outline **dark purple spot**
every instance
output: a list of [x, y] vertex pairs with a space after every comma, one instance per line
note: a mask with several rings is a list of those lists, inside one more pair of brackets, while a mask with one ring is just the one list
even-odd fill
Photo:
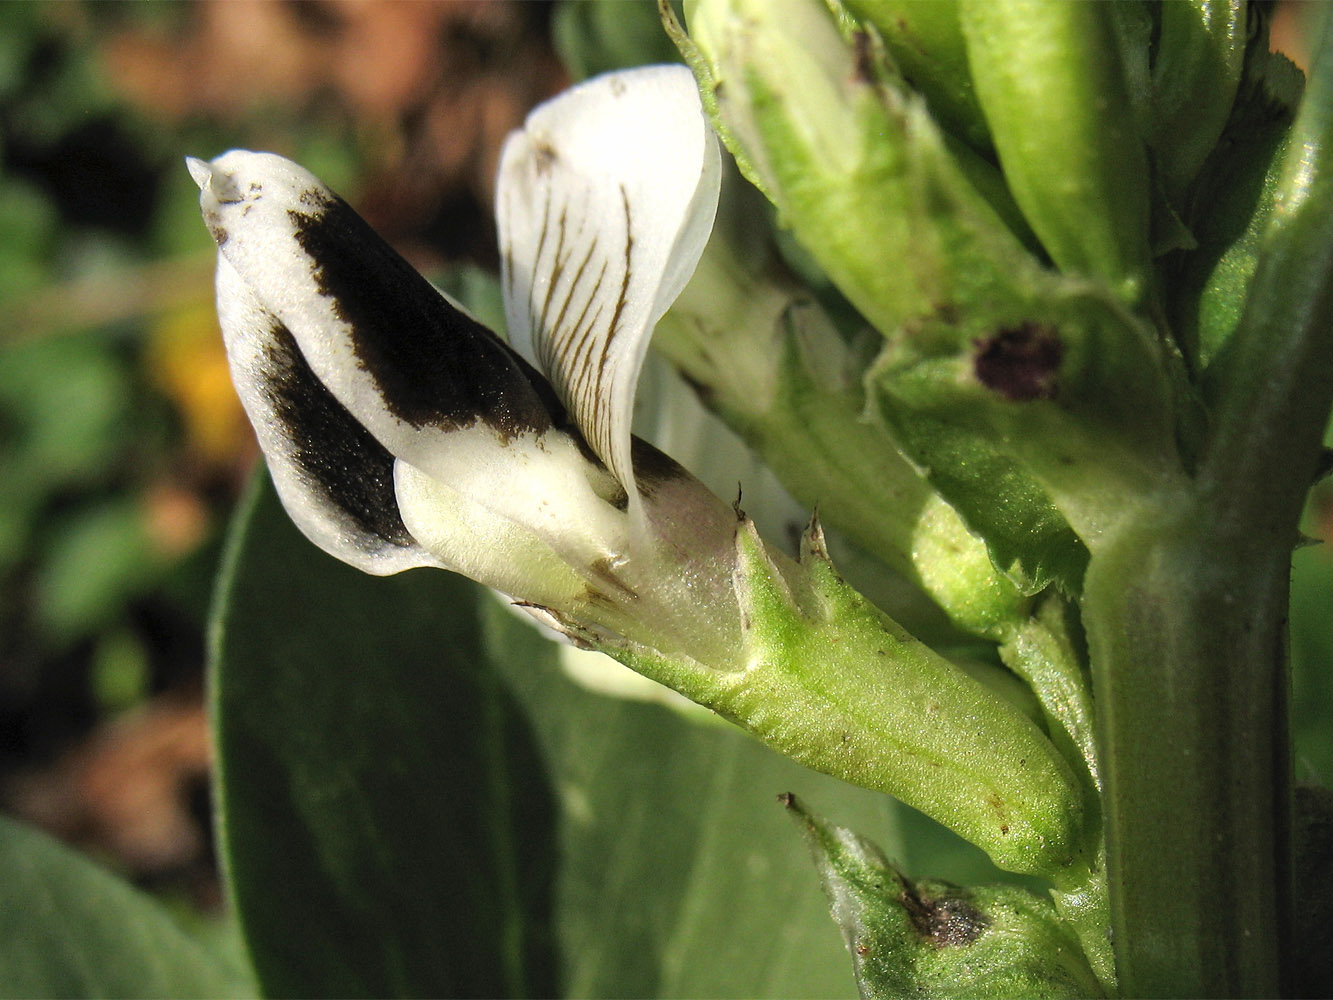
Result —
[[1005, 398], [1014, 401], [1025, 401], [1054, 398], [1057, 394], [1059, 369], [1064, 349], [1056, 328], [1029, 321], [1000, 331], [976, 342], [975, 375], [981, 383]]

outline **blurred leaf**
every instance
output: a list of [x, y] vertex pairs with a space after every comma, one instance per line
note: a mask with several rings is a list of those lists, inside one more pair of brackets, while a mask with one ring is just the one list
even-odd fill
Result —
[[145, 699], [151, 691], [151, 667], [144, 644], [133, 632], [124, 628], [112, 629], [98, 638], [92, 659], [90, 680], [95, 701], [104, 714], [108, 715], [125, 710]]
[[243, 973], [181, 930], [155, 901], [46, 836], [0, 817], [0, 995], [14, 997], [132, 997], [237, 996], [251, 992]]
[[503, 336], [506, 330], [506, 324], [501, 286], [497, 276], [474, 265], [466, 264], [452, 267], [431, 277], [436, 286], [465, 307], [475, 317], [485, 325]]
[[265, 478], [252, 494], [224, 565], [212, 645], [214, 715], [218, 750], [222, 840], [235, 908], [261, 983], [267, 995], [551, 995], [555, 984], [547, 933], [553, 841], [550, 793], [528, 732], [509, 694], [486, 673], [476, 627], [477, 588], [447, 573], [417, 573], [380, 580], [364, 576], [317, 551], [291, 526]]
[[1292, 566], [1291, 635], [1293, 690], [1291, 722], [1298, 778], [1314, 778], [1325, 785], [1333, 781], [1333, 617], [1328, 613], [1333, 600], [1333, 557], [1327, 544], [1304, 547], [1295, 553]]
[[36, 597], [39, 617], [57, 640], [67, 641], [110, 622], [127, 599], [141, 592], [159, 573], [163, 563], [148, 534], [143, 511], [135, 498], [118, 497], [83, 508], [62, 520], [53, 533], [39, 572]]
[[85, 336], [70, 336], [7, 346], [0, 358], [0, 427], [4, 427], [4, 450], [0, 452], [0, 477], [21, 493], [39, 493], [74, 480], [85, 482], [115, 464], [124, 443], [125, 423], [131, 407], [131, 388], [126, 367], [106, 342]]
[[5, 177], [0, 182], [0, 296], [8, 297], [28, 292], [36, 288], [46, 279], [55, 242], [56, 213], [44, 197], [31, 185], [21, 180]]
[[679, 62], [680, 56], [664, 32], [655, 0], [627, 0], [611, 3], [594, 0], [565, 0], [556, 7], [552, 24], [552, 40], [562, 63], [574, 79], [579, 80], [614, 70], [648, 64]]
[[849, 966], [803, 852], [773, 796], [793, 789], [882, 838], [906, 863], [958, 879], [995, 877], [978, 852], [891, 800], [804, 770], [727, 726], [697, 725], [667, 708], [588, 693], [562, 674], [558, 647], [474, 585], [448, 574], [421, 570], [384, 580], [363, 576], [320, 553], [292, 528], [266, 481], [251, 500], [234, 536], [214, 625], [214, 696], [219, 747], [223, 838], [235, 905], [266, 992], [280, 994], [527, 994], [586, 996], [845, 996], [853, 990]]

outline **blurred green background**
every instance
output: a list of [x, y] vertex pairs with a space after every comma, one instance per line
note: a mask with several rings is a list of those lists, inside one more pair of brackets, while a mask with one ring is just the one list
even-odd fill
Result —
[[[272, 150], [299, 160], [352, 200], [381, 232], [423, 270], [438, 275], [461, 263], [495, 267], [490, 201], [499, 143], [533, 105], [589, 72], [669, 52], [650, 3], [558, 4], [499, 0], [305, 2], [217, 0], [195, 3], [0, 3], [0, 808], [106, 859], [138, 881], [207, 909], [218, 903], [208, 824], [208, 739], [202, 704], [204, 625], [222, 532], [257, 453], [230, 387], [212, 306], [213, 251], [182, 156], [211, 157], [234, 146]], [[1333, 547], [1302, 548], [1294, 561], [1293, 639], [1298, 778], [1333, 779]], [[1313, 538], [1333, 539], [1333, 490], [1319, 488], [1306, 527]], [[1285, 44], [1299, 59], [1299, 30]]]

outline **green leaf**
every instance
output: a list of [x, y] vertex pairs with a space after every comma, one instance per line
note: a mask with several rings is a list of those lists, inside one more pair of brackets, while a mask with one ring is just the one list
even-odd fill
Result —
[[1198, 240], [1198, 251], [1162, 262], [1171, 269], [1163, 286], [1173, 288], [1173, 324], [1187, 353], [1201, 370], [1215, 359], [1225, 362], [1227, 342], [1236, 329], [1273, 210], [1273, 200], [1285, 155], [1287, 138], [1304, 86], [1304, 75], [1280, 53], [1269, 52], [1266, 16], [1253, 6], [1249, 12], [1256, 21], [1245, 58], [1244, 73], [1225, 131], [1193, 186], [1188, 224]]
[[445, 573], [418, 571], [387, 580], [363, 576], [323, 556], [293, 529], [265, 481], [235, 533], [215, 629], [214, 691], [220, 747], [223, 841], [233, 898], [265, 990], [272, 994], [522, 994], [586, 996], [846, 996], [852, 988], [846, 957], [808, 873], [801, 846], [772, 800], [787, 788], [812, 796], [885, 839], [905, 863], [964, 879], [996, 877], [979, 853], [894, 801], [806, 771], [724, 724], [700, 725], [664, 707], [595, 695], [572, 682], [562, 667], [562, 650], [478, 587]]
[[614, 3], [565, 0], [555, 6], [551, 24], [552, 41], [561, 61], [575, 80], [582, 80], [609, 71], [642, 65], [679, 61], [679, 56], [663, 31], [655, 0], [624, 0]]
[[211, 953], [179, 927], [158, 903], [49, 837], [0, 817], [0, 997], [110, 997], [239, 996], [251, 991], [242, 973]]
[[1217, 144], [1229, 116], [1241, 76], [1247, 37], [1247, 6], [1227, 0], [1190, 0], [1186, 2], [1162, 4], [1156, 9], [1157, 33], [1150, 47], [1152, 66], [1151, 122], [1147, 142], [1156, 154], [1155, 161], [1168, 193], [1180, 195]]
[[486, 672], [476, 629], [478, 589], [449, 573], [418, 573], [386, 579], [370, 579], [324, 555], [296, 534], [265, 479], [252, 495], [224, 566], [212, 643], [214, 720], [218, 750], [222, 841], [233, 901], [262, 986], [268, 995], [545, 995], [554, 992], [554, 971], [547, 942], [554, 822], [550, 793], [532, 739], [511, 698]]
[[161, 573], [164, 558], [153, 546], [144, 512], [137, 499], [118, 497], [88, 505], [54, 521], [59, 526], [44, 555], [34, 595], [41, 622], [56, 642], [68, 642], [109, 623], [132, 597], [141, 592]]
[[1060, 998], [1104, 995], [1073, 934], [1060, 920], [1049, 900], [1019, 886], [983, 886], [964, 888], [937, 879], [910, 880], [889, 863], [877, 846], [849, 830], [830, 824], [809, 813], [792, 795], [782, 799], [806, 836], [834, 916], [851, 952], [862, 998], [928, 997], [933, 998], [989, 997]]

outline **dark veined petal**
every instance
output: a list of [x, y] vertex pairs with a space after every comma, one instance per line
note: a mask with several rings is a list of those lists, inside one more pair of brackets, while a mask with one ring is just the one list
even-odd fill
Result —
[[718, 146], [704, 116], [692, 74], [683, 66], [656, 66], [610, 74], [590, 80], [537, 108], [504, 147], [496, 197], [507, 319], [513, 344], [538, 362], [572, 412], [586, 440], [638, 503], [631, 460], [631, 421], [635, 387], [653, 328], [689, 280], [711, 231], [721, 179]]

